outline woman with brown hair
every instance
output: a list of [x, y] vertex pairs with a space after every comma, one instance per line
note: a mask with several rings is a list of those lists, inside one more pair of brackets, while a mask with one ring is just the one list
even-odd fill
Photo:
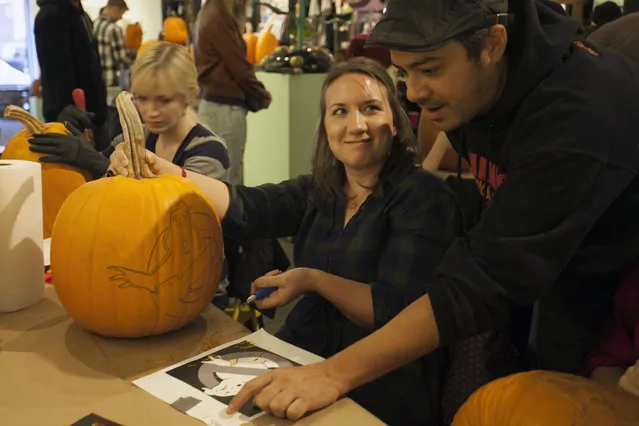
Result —
[[[282, 306], [302, 296], [276, 336], [323, 357], [329, 357], [373, 332], [428, 290], [424, 284], [430, 281], [440, 260], [452, 241], [454, 197], [439, 179], [418, 167], [416, 157], [416, 141], [408, 119], [399, 103], [391, 78], [379, 64], [367, 58], [355, 58], [334, 66], [327, 76], [322, 89], [321, 112], [317, 132], [312, 174], [277, 184], [268, 184], [257, 187], [232, 186], [194, 173], [188, 173], [187, 178], [202, 188], [212, 201], [220, 217], [225, 235], [234, 237], [275, 238], [295, 235], [295, 268], [283, 273], [272, 273], [255, 281], [253, 287], [277, 287], [276, 291], [257, 304], [261, 309]], [[387, 423], [410, 425], [435, 424], [439, 400], [439, 354], [435, 354], [391, 373], [353, 392], [349, 396]], [[155, 174], [183, 174], [179, 167], [148, 153], [147, 161]], [[111, 158], [111, 167], [118, 174], [132, 174], [124, 149], [118, 149]], [[285, 415], [272, 405], [271, 410], [278, 415]]]
[[243, 158], [247, 132], [247, 111], [255, 112], [269, 107], [271, 100], [271, 95], [256, 77], [253, 67], [246, 59], [246, 45], [242, 37], [248, 0], [208, 0], [199, 13], [194, 32], [194, 57], [203, 98], [199, 106], [199, 119], [225, 141], [229, 150], [231, 162], [231, 183], [238, 185], [243, 182]]

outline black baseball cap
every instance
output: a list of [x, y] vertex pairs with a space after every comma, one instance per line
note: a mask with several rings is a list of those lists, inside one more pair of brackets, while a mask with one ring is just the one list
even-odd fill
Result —
[[437, 49], [458, 36], [490, 27], [497, 24], [508, 25], [512, 20], [512, 15], [508, 14], [508, 0], [390, 0], [383, 16], [374, 28], [366, 43], [366, 47], [384, 47], [388, 49], [412, 52], [425, 52]]

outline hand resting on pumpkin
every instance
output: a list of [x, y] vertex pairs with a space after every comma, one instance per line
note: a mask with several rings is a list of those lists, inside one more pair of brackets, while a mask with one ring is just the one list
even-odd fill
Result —
[[[230, 194], [228, 186], [219, 180], [189, 171], [186, 175], [186, 179], [192, 182], [197, 186], [208, 196], [212, 203], [221, 221], [224, 218], [228, 210], [230, 202]], [[128, 142], [122, 142], [115, 147], [115, 150], [109, 159], [110, 163], [109, 169], [116, 175], [127, 176], [134, 176], [132, 166], [126, 154], [129, 145]], [[152, 173], [157, 176], [168, 175], [183, 176], [183, 168], [174, 164], [170, 161], [163, 159], [147, 149], [145, 159]]]
[[29, 150], [46, 155], [39, 160], [46, 163], [62, 163], [88, 171], [96, 179], [102, 177], [106, 172], [109, 165], [109, 160], [94, 148], [82, 133], [70, 123], [65, 123], [71, 134], [67, 135], [48, 133], [34, 134], [29, 141], [30, 145]]

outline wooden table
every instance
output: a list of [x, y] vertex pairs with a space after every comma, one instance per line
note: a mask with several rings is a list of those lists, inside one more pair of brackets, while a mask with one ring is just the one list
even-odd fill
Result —
[[[135, 340], [105, 338], [89, 333], [74, 323], [61, 305], [52, 286], [47, 285], [45, 299], [33, 306], [18, 312], [0, 315], [0, 424], [10, 426], [29, 426], [40, 425], [67, 426], [92, 412], [127, 426], [175, 426], [202, 425], [203, 423], [180, 412], [131, 384], [132, 380], [180, 361], [227, 342], [249, 334], [248, 330], [214, 307], [208, 308], [194, 323], [182, 330], [162, 336]], [[296, 425], [316, 426], [331, 425], [382, 425], [380, 421], [348, 398], [337, 403], [300, 421]], [[251, 424], [255, 425], [290, 425], [294, 422], [264, 416]]]

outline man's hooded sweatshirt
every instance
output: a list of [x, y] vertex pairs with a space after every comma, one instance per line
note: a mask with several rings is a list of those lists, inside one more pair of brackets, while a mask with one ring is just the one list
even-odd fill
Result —
[[561, 343], [584, 333], [592, 340], [610, 305], [618, 276], [639, 254], [639, 86], [639, 76], [630, 63], [611, 51], [596, 48], [580, 36], [579, 23], [562, 14], [552, 2], [539, 0], [518, 0], [509, 2], [515, 21], [509, 33], [507, 82], [500, 98], [490, 111], [448, 135], [455, 149], [470, 161], [479, 190], [485, 201], [480, 221], [452, 246], [440, 266], [437, 281], [430, 286], [429, 292], [443, 345], [457, 338], [493, 329], [504, 323], [518, 306], [528, 306], [537, 300], [534, 330], [538, 346], [578, 353], [561, 361], [538, 360], [542, 367], [573, 371], [578, 369], [584, 348], [571, 348], [572, 343]]

